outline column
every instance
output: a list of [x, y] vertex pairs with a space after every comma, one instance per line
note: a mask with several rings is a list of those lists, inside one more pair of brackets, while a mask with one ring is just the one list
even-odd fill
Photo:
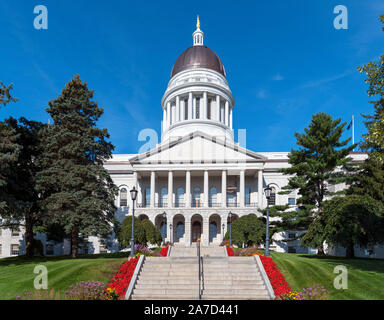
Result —
[[179, 122], [180, 120], [180, 97], [178, 96], [176, 96], [176, 105], [175, 118], [175, 122]]
[[171, 122], [171, 104], [169, 100], [167, 103], [167, 129], [170, 126]]
[[184, 121], [185, 119], [185, 101], [183, 98], [180, 102], [180, 121]]
[[204, 246], [208, 246], [209, 244], [209, 217], [207, 216], [208, 217], [203, 217], [202, 236], [201, 234], [202, 244]]
[[207, 107], [208, 103], [207, 98], [207, 92], [203, 92], [203, 105], [202, 116], [201, 118], [205, 120], [206, 118], [207, 120], [207, 109], [208, 109]]
[[225, 115], [224, 117], [225, 125], [229, 126], [229, 102], [227, 101], [225, 101]]
[[186, 247], [190, 247], [191, 245], [191, 217], [189, 216], [185, 216], [185, 228], [184, 232], [185, 236], [184, 237], [185, 245]]
[[240, 207], [244, 207], [245, 205], [245, 172], [246, 171], [242, 170], [240, 172]]
[[150, 206], [153, 207], [155, 206], [155, 171], [151, 171], [151, 175], [150, 188]]
[[166, 108], [164, 108], [163, 111], [163, 115], [162, 128], [163, 133], [166, 129], [167, 127], [167, 119], [166, 112]]
[[204, 173], [204, 207], [209, 207], [209, 202], [208, 204], [209, 196], [209, 175], [207, 170], [205, 170]]
[[188, 120], [191, 120], [192, 118], [193, 103], [193, 99], [192, 92], [189, 93], [188, 102]]
[[222, 203], [222, 207], [226, 207], [227, 189], [227, 174], [226, 170], [223, 170], [222, 173], [222, 184], [221, 191], [222, 189], [221, 195]]
[[219, 123], [220, 119], [220, 97], [218, 94], [216, 97], [216, 121], [218, 121]]
[[173, 172], [171, 171], [169, 171], [168, 174], [168, 207], [171, 208], [173, 207]]
[[186, 184], [185, 191], [186, 189], [185, 198], [185, 207], [190, 208], [191, 206], [191, 173], [188, 169], [188, 171], [186, 171]]
[[229, 114], [230, 118], [230, 121], [229, 119], [230, 124], [230, 128], [233, 129], [233, 112], [232, 114], [233, 108], [231, 108], [230, 111], [230, 116]]
[[258, 172], [258, 206], [259, 208], [263, 208], [263, 172], [264, 171], [260, 170]]

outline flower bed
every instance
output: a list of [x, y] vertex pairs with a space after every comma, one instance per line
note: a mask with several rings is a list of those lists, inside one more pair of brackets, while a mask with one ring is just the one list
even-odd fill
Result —
[[108, 293], [112, 296], [115, 292], [120, 298], [124, 297], [132, 277], [135, 269], [138, 262], [139, 257], [134, 257], [123, 263], [118, 271], [110, 281], [110, 282], [107, 289]]
[[291, 290], [283, 275], [281, 274], [272, 258], [270, 257], [266, 257], [262, 255], [259, 255], [261, 261], [270, 281], [276, 297], [279, 297], [283, 295], [287, 294], [292, 291]]
[[232, 247], [227, 246], [226, 248], [228, 256], [234, 256], [234, 252], [232, 248]]
[[169, 247], [168, 246], [166, 247], [161, 248], [160, 253], [162, 256], [166, 257], [168, 253], [168, 249]]

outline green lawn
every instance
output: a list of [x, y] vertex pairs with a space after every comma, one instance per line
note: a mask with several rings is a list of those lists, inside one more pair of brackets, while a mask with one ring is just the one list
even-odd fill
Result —
[[[377, 299], [384, 300], [384, 260], [374, 259], [347, 259], [340, 257], [294, 254], [270, 252], [279, 269], [283, 274], [291, 289], [300, 291], [303, 288], [311, 287], [317, 284], [322, 285], [330, 292], [330, 299], [336, 300], [347, 299]], [[337, 274], [333, 273], [334, 267], [338, 265], [344, 265], [348, 271], [348, 289], [344, 290], [336, 290], [333, 285], [334, 280]]]
[[127, 253], [119, 253], [117, 254], [80, 255], [78, 259], [72, 259], [68, 256], [52, 257], [41, 257], [27, 258], [23, 256], [17, 257], [0, 259], [0, 299], [16, 299], [16, 296], [21, 295], [25, 292], [34, 290], [33, 283], [34, 279], [37, 275], [33, 273], [35, 266], [40, 264], [46, 266], [48, 270], [48, 288], [53, 288], [62, 292], [75, 283], [81, 281], [95, 280], [108, 283], [121, 264], [127, 259]]

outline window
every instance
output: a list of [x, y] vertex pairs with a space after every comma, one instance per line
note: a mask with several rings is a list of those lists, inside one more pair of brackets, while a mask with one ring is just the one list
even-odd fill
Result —
[[288, 253], [296, 253], [296, 248], [291, 246], [289, 246], [288, 249]]
[[11, 244], [11, 255], [19, 255], [19, 245], [17, 244]]
[[288, 234], [288, 238], [290, 239], [294, 239], [296, 237], [296, 233], [289, 232]]
[[54, 253], [54, 245], [52, 244], [47, 244], [46, 247], [46, 255], [53, 255]]
[[294, 197], [290, 197], [289, 199], [288, 197], [288, 204], [293, 206], [296, 205], [296, 199]]
[[268, 204], [271, 205], [275, 205], [276, 203], [276, 191], [275, 187], [271, 187], [272, 190], [271, 191], [270, 198], [268, 200]]
[[127, 190], [126, 188], [122, 188], [120, 191], [120, 207], [124, 207], [127, 206]]
[[200, 189], [199, 187], [195, 187], [193, 190], [192, 201], [192, 206], [195, 207], [199, 207], [201, 206], [200, 199]]
[[167, 223], [163, 221], [162, 223], [161, 221], [160, 229], [160, 233], [163, 240], [167, 237]]
[[209, 193], [209, 206], [215, 206], [217, 203], [217, 189], [215, 187], [211, 187]]
[[184, 205], [184, 188], [181, 187], [177, 189], [176, 200], [176, 206], [179, 207]]
[[101, 244], [100, 243], [99, 250], [100, 254], [104, 254], [108, 252], [107, 249], [107, 247], [105, 245]]
[[208, 103], [207, 110], [208, 108], [207, 113], [207, 119], [211, 119], [211, 115], [212, 111], [211, 108], [212, 110], [212, 99], [208, 99]]
[[247, 187], [245, 189], [245, 200], [244, 198], [245, 202], [245, 205], [249, 205], [250, 203], [250, 189], [251, 188]]
[[12, 235], [11, 233], [12, 237], [18, 237], [20, 234], [19, 230], [12, 230]]
[[167, 206], [168, 193], [168, 189], [163, 187], [164, 188], [161, 188], [160, 205], [162, 207]]
[[147, 206], [151, 205], [150, 204], [150, 188], [146, 187], [148, 188], [145, 188], [145, 200], [144, 204]]
[[200, 98], [196, 98], [196, 119], [200, 119]]
[[184, 120], [188, 120], [188, 99], [185, 99], [184, 102]]
[[0, 244], [0, 257], [2, 254], [2, 244]]

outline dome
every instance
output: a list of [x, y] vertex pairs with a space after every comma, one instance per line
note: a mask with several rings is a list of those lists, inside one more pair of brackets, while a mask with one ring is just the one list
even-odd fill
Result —
[[213, 70], [221, 74], [225, 77], [226, 76], [224, 67], [220, 59], [216, 53], [212, 50], [206, 46], [200, 45], [194, 45], [185, 50], [177, 59], [173, 67], [171, 74], [171, 78], [178, 73], [185, 70], [192, 69], [201, 68], [205, 68]]

